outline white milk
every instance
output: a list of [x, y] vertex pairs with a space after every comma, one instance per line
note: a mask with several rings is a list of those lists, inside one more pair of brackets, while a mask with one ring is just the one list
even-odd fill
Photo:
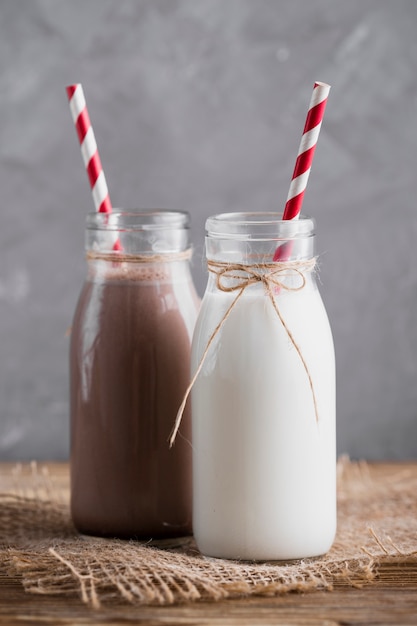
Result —
[[[299, 292], [281, 292], [274, 297], [278, 307], [301, 351], [311, 375], [317, 401], [318, 421], [315, 412], [311, 387], [301, 359], [280, 321], [262, 284], [247, 287], [211, 346], [192, 393], [193, 437], [193, 528], [198, 547], [206, 555], [228, 558], [266, 560], [301, 558], [325, 553], [333, 543], [336, 526], [335, 373], [333, 341], [326, 313], [313, 277], [308, 277], [306, 286]], [[192, 366], [195, 371], [212, 332], [238, 293], [222, 293], [213, 287], [206, 292], [194, 334]]]

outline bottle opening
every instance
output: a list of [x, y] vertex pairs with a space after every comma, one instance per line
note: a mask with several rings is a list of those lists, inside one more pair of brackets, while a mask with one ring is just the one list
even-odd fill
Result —
[[128, 210], [116, 209], [109, 213], [101, 213], [93, 212], [88, 214], [86, 220], [86, 247], [87, 251], [93, 250], [105, 253], [117, 251], [128, 255], [137, 254], [149, 255], [154, 254], [175, 253], [187, 250], [190, 245], [190, 215], [186, 212], [163, 210]]
[[225, 213], [216, 215], [208, 218], [206, 222], [206, 229], [208, 237], [233, 238], [245, 240], [250, 239], [254, 240], [289, 239], [313, 236], [315, 224], [313, 219], [307, 216], [303, 216], [296, 220], [282, 220], [282, 213], [266, 212], [239, 212], [237, 213]]
[[274, 259], [276, 249], [280, 246], [286, 245], [287, 259], [302, 259], [311, 257], [314, 251], [315, 221], [308, 216], [303, 216], [296, 220], [282, 220], [282, 213], [274, 212], [238, 212], [220, 214], [209, 217], [206, 222], [206, 249], [208, 258], [228, 259], [235, 261], [240, 258], [245, 262], [256, 262], [256, 258], [265, 261]]
[[146, 210], [132, 209], [128, 210], [116, 209], [109, 213], [102, 213], [92, 212], [87, 215], [87, 228], [92, 230], [117, 231], [132, 231], [153, 230], [176, 229], [187, 229], [190, 225], [190, 218], [187, 212], [163, 210]]

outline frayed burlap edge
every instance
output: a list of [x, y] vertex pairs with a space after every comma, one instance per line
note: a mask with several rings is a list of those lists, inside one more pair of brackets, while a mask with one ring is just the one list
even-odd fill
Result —
[[263, 596], [319, 590], [330, 590], [339, 585], [361, 586], [373, 581], [382, 565], [417, 562], [417, 471], [398, 469], [380, 479], [367, 464], [354, 463], [342, 458], [338, 465], [339, 482], [338, 493], [338, 533], [332, 550], [322, 558], [282, 563], [256, 564], [207, 558], [200, 555], [191, 537], [177, 540], [147, 543], [80, 536], [74, 529], [69, 516], [67, 484], [54, 485], [44, 468], [33, 466], [31, 472], [17, 472], [14, 490], [1, 495], [0, 530], [3, 541], [0, 551], [1, 559], [12, 576], [20, 576], [25, 589], [33, 594], [78, 595], [84, 603], [96, 608], [107, 602], [121, 602], [142, 605], [166, 605], [200, 600], [213, 601], [252, 595]]

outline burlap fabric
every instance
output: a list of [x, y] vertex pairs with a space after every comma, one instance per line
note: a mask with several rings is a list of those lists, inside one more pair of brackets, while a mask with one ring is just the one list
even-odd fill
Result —
[[12, 483], [0, 496], [0, 563], [12, 576], [20, 575], [25, 589], [29, 592], [47, 594], [78, 594], [83, 602], [95, 607], [107, 602], [162, 605], [200, 600], [216, 600], [249, 595], [265, 596], [295, 591], [330, 590], [341, 583], [357, 586], [372, 582], [385, 563], [417, 563], [417, 472], [400, 466], [385, 474], [376, 473], [371, 466], [342, 459], [338, 465], [338, 532], [334, 546], [325, 557], [285, 563], [269, 563], [257, 564], [206, 558], [199, 554], [191, 538], [172, 541], [146, 543], [79, 536], [71, 524], [68, 505], [68, 477], [57, 479], [41, 466], [16, 466]]

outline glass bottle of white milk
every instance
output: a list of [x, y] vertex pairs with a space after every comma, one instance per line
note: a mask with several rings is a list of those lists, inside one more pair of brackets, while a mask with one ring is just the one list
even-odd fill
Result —
[[193, 525], [196, 542], [202, 554], [221, 558], [259, 560], [287, 560], [321, 555], [331, 548], [336, 529], [335, 365], [333, 342], [328, 318], [315, 280], [314, 221], [308, 217], [283, 222], [278, 213], [226, 213], [207, 219], [206, 251], [209, 279], [193, 338], [192, 363], [193, 372], [200, 370], [192, 390], [193, 470]]

